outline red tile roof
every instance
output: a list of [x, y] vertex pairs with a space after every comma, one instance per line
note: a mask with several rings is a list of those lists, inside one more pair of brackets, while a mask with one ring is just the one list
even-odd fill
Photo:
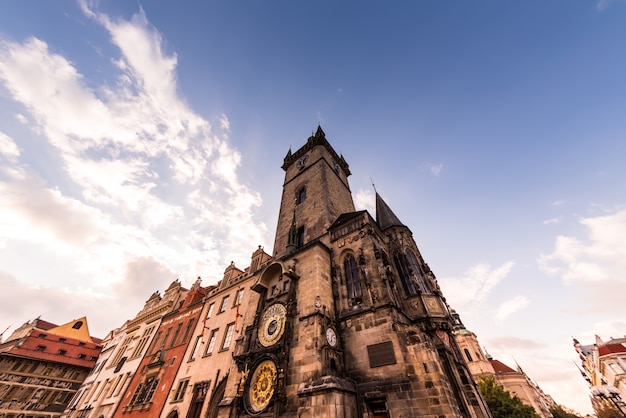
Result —
[[496, 373], [516, 373], [516, 371], [498, 360], [494, 359], [490, 360], [491, 364], [494, 369]]
[[622, 353], [626, 352], [626, 348], [624, 345], [620, 344], [609, 344], [601, 346], [598, 347], [598, 351], [600, 356], [603, 356], [616, 353]]

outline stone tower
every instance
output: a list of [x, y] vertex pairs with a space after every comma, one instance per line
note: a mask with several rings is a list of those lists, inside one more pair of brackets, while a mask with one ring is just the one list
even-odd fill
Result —
[[366, 211], [355, 211], [347, 179], [350, 174], [347, 162], [333, 150], [320, 126], [303, 147], [285, 157], [282, 167], [286, 172], [274, 247], [274, 259], [259, 271], [252, 287], [258, 294], [247, 308], [256, 313], [248, 318], [234, 354], [235, 365], [231, 371], [219, 416], [308, 417], [490, 417], [453, 335], [453, 320], [434, 275], [422, 258], [409, 230], [376, 193], [376, 220]]

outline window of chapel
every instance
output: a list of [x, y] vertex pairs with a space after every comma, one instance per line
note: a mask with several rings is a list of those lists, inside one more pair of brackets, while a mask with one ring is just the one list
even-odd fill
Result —
[[360, 281], [358, 267], [355, 258], [349, 253], [344, 260], [344, 271], [349, 300], [353, 304], [362, 302], [362, 287]]

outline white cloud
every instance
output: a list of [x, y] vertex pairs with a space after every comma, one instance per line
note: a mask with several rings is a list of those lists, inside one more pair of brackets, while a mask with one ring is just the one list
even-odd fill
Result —
[[[57, 264], [66, 266], [65, 277], [48, 277], [50, 283], [67, 280], [88, 282], [83, 292], [95, 292], [112, 296], [116, 294], [115, 286], [140, 266], [152, 265], [159, 274], [194, 278], [198, 275], [209, 276], [205, 283], [216, 281], [232, 259], [245, 268], [251, 254], [265, 239], [266, 227], [255, 221], [255, 209], [261, 205], [261, 197], [239, 182], [237, 171], [242, 158], [228, 141], [230, 123], [226, 115], [219, 115], [219, 130], [215, 133], [208, 121], [193, 112], [179, 95], [176, 80], [177, 55], [164, 52], [162, 36], [150, 25], [142, 10], [130, 20], [113, 20], [81, 3], [85, 13], [106, 28], [122, 55], [109, 58], [117, 82], [113, 85], [96, 86], [72, 63], [41, 39], [32, 38], [20, 43], [0, 38], [0, 81], [13, 100], [27, 110], [15, 116], [48, 142], [54, 166], [46, 167], [19, 165], [19, 158], [26, 160], [28, 150], [21, 149], [20, 142], [0, 133], [0, 154], [14, 162], [4, 179], [0, 178], [0, 245], [17, 253], [24, 246], [36, 246]], [[146, 298], [157, 289], [147, 279], [140, 282]]]
[[626, 242], [623, 238], [626, 234], [626, 210], [619, 210], [610, 215], [584, 218], [579, 221], [586, 229], [586, 238], [580, 238], [569, 236], [558, 236], [555, 241], [555, 249], [551, 254], [541, 255], [538, 261], [541, 268], [548, 273], [559, 275], [565, 283], [580, 282], [599, 282], [612, 280], [624, 282], [623, 272], [626, 268]]
[[13, 162], [20, 156], [20, 152], [17, 146], [11, 137], [0, 131], [0, 155], [3, 155]]
[[597, 10], [602, 11], [606, 10], [608, 8], [610, 4], [614, 2], [616, 0], [600, 0], [596, 5]]
[[530, 301], [525, 296], [519, 295], [511, 299], [500, 304], [498, 308], [495, 316], [496, 322], [502, 322], [514, 313], [527, 307]]
[[429, 163], [424, 163], [422, 166], [423, 170], [430, 172], [433, 176], [438, 177], [441, 173], [442, 172], [444, 167], [442, 163], [436, 164], [428, 162]]
[[488, 264], [481, 263], [474, 266], [467, 270], [461, 278], [446, 278], [440, 279], [441, 286], [447, 299], [452, 307], [460, 312], [471, 312], [479, 308], [485, 301], [491, 292], [510, 272], [514, 266], [514, 262], [510, 261], [494, 269]]
[[361, 189], [353, 193], [353, 198], [356, 210], [367, 210], [372, 216], [376, 217], [375, 204], [375, 195], [373, 191], [369, 189]]
[[560, 222], [559, 218], [553, 218], [545, 220], [543, 222], [544, 225], [552, 224], [556, 224]]

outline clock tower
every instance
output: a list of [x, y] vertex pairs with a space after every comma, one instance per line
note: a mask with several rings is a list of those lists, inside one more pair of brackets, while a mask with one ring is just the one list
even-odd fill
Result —
[[272, 258], [257, 271], [248, 271], [256, 297], [251, 297], [243, 319], [244, 327], [234, 352], [235, 365], [229, 376], [224, 397], [220, 404], [219, 417], [339, 417], [346, 418], [408, 416], [489, 418], [490, 414], [479, 392], [453, 334], [453, 318], [434, 274], [423, 259], [410, 231], [377, 192], [375, 218], [366, 211], [355, 210], [348, 182], [350, 171], [347, 163], [329, 144], [322, 129], [317, 130], [296, 152], [289, 151], [283, 161], [285, 177]]
[[315, 134], [308, 138], [307, 143], [293, 154], [290, 149], [284, 159], [282, 167], [285, 172], [285, 177], [274, 245], [274, 256], [280, 258], [300, 247], [325, 235], [329, 226], [335, 221], [340, 214], [354, 211], [354, 204], [348, 183], [349, 167], [343, 157], [337, 154], [327, 141], [323, 130], [319, 125]]

